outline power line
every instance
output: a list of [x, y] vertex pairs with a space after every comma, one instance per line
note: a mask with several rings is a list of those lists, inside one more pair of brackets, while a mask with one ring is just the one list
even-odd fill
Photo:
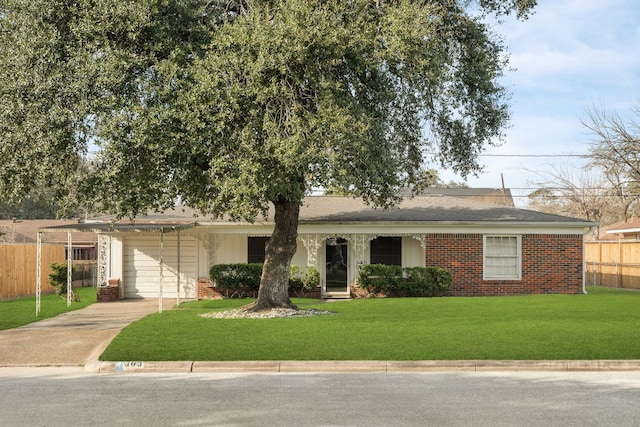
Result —
[[564, 157], [585, 158], [589, 158], [589, 155], [581, 154], [478, 154], [478, 157], [504, 157], [527, 158], [549, 158]]

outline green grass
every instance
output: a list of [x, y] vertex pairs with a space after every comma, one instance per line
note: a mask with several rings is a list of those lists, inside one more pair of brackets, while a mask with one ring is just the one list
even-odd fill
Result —
[[40, 320], [58, 315], [65, 312], [83, 308], [96, 302], [96, 292], [95, 288], [77, 288], [75, 290], [80, 298], [79, 302], [72, 303], [68, 308], [66, 300], [54, 294], [43, 295], [41, 298], [41, 308], [40, 315], [36, 318], [36, 300], [35, 296], [0, 302], [0, 330], [9, 329]]
[[486, 359], [509, 360], [597, 359], [640, 359], [640, 293], [591, 287], [588, 295], [546, 295], [503, 297], [373, 299], [326, 303], [313, 300], [295, 300], [301, 308], [316, 308], [333, 311], [337, 315], [302, 318], [268, 319], [213, 319], [199, 317], [201, 313], [224, 310], [246, 304], [248, 300], [198, 301], [183, 304], [180, 308], [149, 316], [127, 327], [111, 344], [101, 356], [102, 360], [144, 361], [191, 360], [450, 360]]

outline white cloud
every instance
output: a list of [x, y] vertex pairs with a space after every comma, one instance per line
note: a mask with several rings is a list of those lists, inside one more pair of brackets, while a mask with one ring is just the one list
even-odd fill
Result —
[[[510, 52], [510, 65], [517, 69], [506, 73], [504, 83], [512, 93], [512, 127], [506, 130], [507, 144], [487, 150], [487, 154], [515, 155], [538, 154], [586, 154], [590, 137], [581, 122], [586, 116], [586, 110], [595, 105], [603, 105], [624, 114], [637, 104], [640, 93], [640, 3], [635, 0], [554, 0], [539, 2], [535, 13], [527, 22], [509, 20], [495, 27], [496, 33], [504, 35], [504, 41]], [[468, 179], [469, 186], [501, 186], [500, 173], [504, 173], [506, 186], [526, 189], [532, 182], [539, 181], [529, 169], [543, 173], [559, 167], [579, 167], [585, 162], [575, 158], [558, 156], [554, 157], [481, 157], [482, 162], [487, 165], [487, 172], [476, 179]], [[452, 174], [444, 172], [440, 175], [449, 180]]]

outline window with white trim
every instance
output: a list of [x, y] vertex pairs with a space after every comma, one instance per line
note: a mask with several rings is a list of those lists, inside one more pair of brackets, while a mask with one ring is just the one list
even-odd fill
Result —
[[521, 280], [521, 236], [505, 235], [484, 235], [484, 279], [511, 280]]

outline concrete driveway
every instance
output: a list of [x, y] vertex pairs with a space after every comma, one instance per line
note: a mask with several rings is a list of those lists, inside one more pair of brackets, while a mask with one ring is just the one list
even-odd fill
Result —
[[[97, 359], [107, 346], [124, 327], [141, 318], [158, 311], [159, 305], [157, 299], [130, 299], [104, 303], [97, 303], [82, 309], [77, 310], [12, 329], [0, 331], [0, 367], [17, 366], [83, 366], [91, 360]], [[173, 307], [175, 300], [163, 300], [163, 311]]]

